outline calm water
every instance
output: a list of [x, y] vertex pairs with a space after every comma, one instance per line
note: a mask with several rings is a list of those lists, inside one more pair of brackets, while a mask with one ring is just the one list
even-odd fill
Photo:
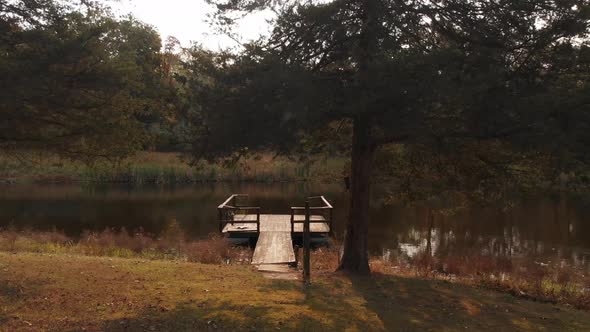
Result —
[[[188, 237], [198, 239], [217, 231], [216, 207], [232, 193], [249, 193], [252, 205], [262, 206], [263, 213], [289, 213], [290, 206], [303, 204], [304, 197], [323, 194], [334, 204], [335, 234], [341, 238], [347, 210], [347, 199], [343, 188], [335, 185], [276, 184], [270, 185], [243, 185], [205, 184], [192, 186], [141, 188], [110, 186], [89, 189], [77, 186], [51, 185], [13, 185], [0, 187], [0, 228], [11, 224], [19, 228], [46, 230], [57, 229], [75, 237], [85, 230], [103, 230], [108, 227], [134, 229], [142, 228], [147, 232], [158, 235], [170, 222], [178, 222]], [[478, 253], [530, 258], [542, 262], [565, 262], [590, 272], [590, 200], [557, 195], [523, 199], [509, 213], [497, 208], [471, 209], [449, 216], [436, 216], [431, 222], [425, 209], [386, 205], [374, 203], [371, 211], [370, 242], [372, 254], [412, 255], [426, 248], [427, 238], [431, 239], [432, 252], [436, 255], [457, 255]]]

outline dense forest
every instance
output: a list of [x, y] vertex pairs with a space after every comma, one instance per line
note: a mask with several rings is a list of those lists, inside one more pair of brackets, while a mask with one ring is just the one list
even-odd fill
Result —
[[231, 32], [235, 17], [270, 8], [276, 13], [271, 34], [233, 50], [211, 51], [197, 45], [183, 48], [175, 38], [159, 36], [153, 27], [130, 16], [120, 18], [99, 2], [80, 1], [18, 0], [0, 2], [0, 152], [8, 155], [34, 150], [48, 151], [62, 158], [87, 162], [105, 160], [115, 163], [139, 151], [157, 149], [183, 152], [193, 160], [230, 163], [265, 151], [300, 159], [320, 154], [337, 154], [349, 158], [350, 210], [341, 269], [368, 273], [367, 240], [371, 179], [386, 179], [393, 184], [391, 198], [414, 202], [425, 201], [448, 207], [463, 201], [487, 201], [497, 199], [512, 188], [527, 190], [550, 187], [581, 188], [589, 184], [590, 140], [590, 46], [588, 42], [590, 5], [586, 0], [510, 1], [459, 0], [433, 1], [420, 0], [296, 1], [209, 0], [217, 9], [213, 23]]

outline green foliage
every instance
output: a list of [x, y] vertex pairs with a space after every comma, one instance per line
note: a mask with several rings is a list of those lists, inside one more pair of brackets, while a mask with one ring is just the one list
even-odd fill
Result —
[[146, 124], [157, 121], [166, 109], [162, 102], [170, 91], [163, 82], [161, 68], [160, 39], [155, 30], [131, 17], [116, 19], [106, 9], [93, 2], [81, 3], [34, 0], [36, 1], [13, 1], [0, 6], [0, 81], [3, 87], [0, 97], [0, 149], [7, 151], [36, 149], [55, 152], [65, 157], [90, 162], [98, 158], [115, 160], [120, 159], [143, 147], [151, 139], [145, 129]]
[[[394, 144], [401, 149], [394, 155], [390, 149], [378, 162], [395, 181], [406, 182], [399, 191], [419, 188], [407, 184], [408, 179], [421, 179], [414, 183], [431, 188], [431, 194], [462, 190], [473, 196], [493, 196], [509, 185], [529, 187], [551, 183], [562, 173], [583, 174], [588, 168], [590, 120], [588, 109], [590, 55], [588, 42], [590, 8], [587, 1], [525, 3], [510, 1], [448, 1], [441, 3], [426, 1], [288, 1], [281, 4], [271, 1], [210, 1], [218, 6], [218, 24], [231, 26], [231, 16], [273, 7], [278, 13], [269, 39], [247, 45], [241, 54], [195, 57], [189, 63], [200, 74], [188, 83], [203, 99], [201, 118], [197, 119], [206, 136], [195, 144], [197, 155], [211, 154], [215, 156], [261, 148], [282, 151], [349, 151], [354, 123], [369, 127], [365, 150], [378, 149]], [[425, 190], [416, 190], [419, 197]]]

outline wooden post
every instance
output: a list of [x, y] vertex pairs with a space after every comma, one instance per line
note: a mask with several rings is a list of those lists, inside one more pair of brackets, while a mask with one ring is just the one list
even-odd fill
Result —
[[310, 201], [306, 200], [305, 205], [305, 217], [303, 231], [303, 274], [305, 286], [310, 284], [310, 209], [309, 202]]
[[293, 236], [295, 232], [294, 231], [294, 211], [295, 211], [292, 207], [291, 209], [291, 220], [290, 218], [291, 224], [291, 232]]
[[329, 219], [330, 217], [329, 226], [329, 235], [333, 235], [333, 208], [330, 208], [329, 213]]
[[256, 219], [257, 227], [257, 232], [260, 233], [260, 209], [257, 209], [257, 221]]
[[219, 232], [222, 233], [223, 229], [223, 210], [219, 208], [218, 210], [219, 226]]

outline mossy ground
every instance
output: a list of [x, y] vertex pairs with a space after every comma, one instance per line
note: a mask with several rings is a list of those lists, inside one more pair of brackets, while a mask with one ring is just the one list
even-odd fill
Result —
[[305, 330], [310, 331], [435, 331], [484, 331], [590, 331], [590, 313], [560, 306], [518, 299], [509, 295], [455, 284], [376, 274], [371, 277], [350, 277], [340, 274], [315, 274], [311, 288], [304, 288], [300, 282], [267, 279], [247, 266], [208, 265], [183, 262], [21, 253], [0, 253], [0, 331], [182, 331], [186, 330], [249, 331]]

